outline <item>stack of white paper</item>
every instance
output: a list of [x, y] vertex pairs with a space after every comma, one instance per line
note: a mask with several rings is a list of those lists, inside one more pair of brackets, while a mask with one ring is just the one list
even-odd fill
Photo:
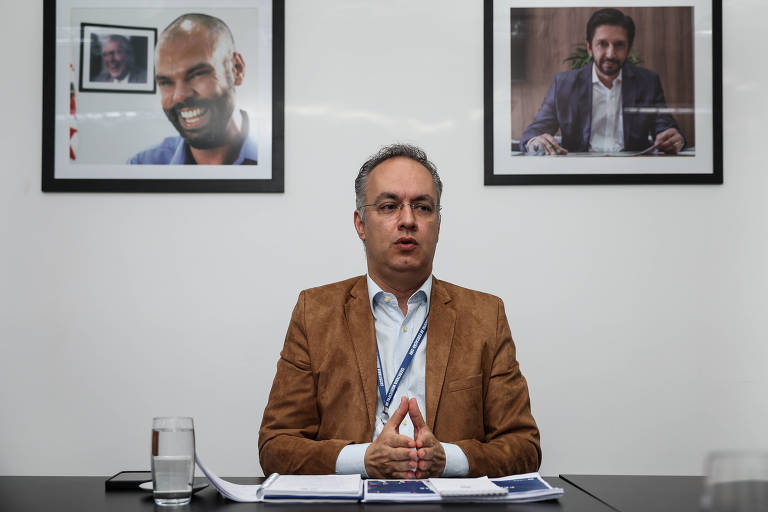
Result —
[[263, 484], [262, 492], [265, 500], [284, 500], [289, 499], [312, 500], [358, 500], [362, 498], [363, 490], [362, 480], [360, 474], [348, 475], [284, 475], [272, 474]]
[[429, 485], [443, 498], [483, 497], [504, 496], [508, 494], [507, 490], [502, 488], [495, 484], [487, 477], [481, 477], [477, 478], [429, 478]]

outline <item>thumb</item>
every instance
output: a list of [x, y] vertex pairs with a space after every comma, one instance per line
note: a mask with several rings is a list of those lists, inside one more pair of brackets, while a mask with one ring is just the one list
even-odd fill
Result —
[[392, 415], [387, 422], [385, 426], [393, 428], [396, 431], [398, 431], [400, 425], [405, 417], [408, 410], [408, 402], [405, 396], [401, 397], [401, 402], [396, 411]]
[[415, 429], [419, 429], [424, 428], [426, 424], [420, 411], [417, 400], [415, 398], [411, 398], [408, 404], [408, 412], [411, 420]]

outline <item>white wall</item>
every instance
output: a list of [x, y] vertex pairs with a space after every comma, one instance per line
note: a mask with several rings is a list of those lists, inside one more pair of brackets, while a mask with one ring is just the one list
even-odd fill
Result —
[[543, 473], [700, 473], [704, 453], [715, 448], [766, 448], [768, 371], [766, 189], [768, 177], [764, 163], [767, 71], [759, 59], [766, 6], [759, 0], [724, 1], [725, 184], [721, 186], [600, 186], [483, 187], [482, 4], [464, 1], [286, 0], [286, 193], [277, 195], [45, 194], [40, 192], [42, 3], [2, 1], [0, 47], [8, 49], [0, 85], [4, 121], [0, 127], [0, 382], [0, 474], [105, 474], [148, 466], [149, 430], [153, 415], [183, 414], [195, 417], [199, 454], [222, 475], [258, 475], [257, 431], [289, 317], [299, 290], [364, 272], [363, 253], [352, 227], [353, 178], [359, 164], [382, 143], [401, 139], [422, 144], [440, 168], [446, 186], [444, 220], [435, 268], [436, 276], [503, 297], [523, 369], [530, 382], [534, 414], [542, 430]]

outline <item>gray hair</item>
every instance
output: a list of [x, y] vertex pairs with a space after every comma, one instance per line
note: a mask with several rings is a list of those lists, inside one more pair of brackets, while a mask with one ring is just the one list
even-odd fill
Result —
[[117, 42], [120, 47], [124, 53], [129, 56], [133, 56], [133, 49], [130, 43], [129, 39], [122, 35], [118, 34], [111, 34], [104, 36], [101, 42], [102, 46], [109, 41]]
[[437, 206], [439, 206], [442, 193], [443, 185], [438, 173], [436, 166], [429, 160], [425, 152], [420, 148], [414, 145], [402, 143], [394, 143], [381, 148], [362, 165], [355, 180], [356, 208], [360, 213], [360, 217], [363, 222], [365, 221], [365, 206], [368, 180], [370, 174], [374, 168], [386, 160], [397, 157], [404, 157], [416, 161], [425, 167], [431, 175], [437, 192]]

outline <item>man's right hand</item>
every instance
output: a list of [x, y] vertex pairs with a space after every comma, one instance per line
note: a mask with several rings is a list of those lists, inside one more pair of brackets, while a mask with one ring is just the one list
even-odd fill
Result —
[[402, 479], [415, 478], [415, 474], [418, 464], [418, 456], [415, 449], [416, 444], [414, 440], [406, 436], [399, 434], [399, 426], [408, 412], [408, 400], [403, 396], [400, 405], [384, 426], [381, 433], [366, 450], [364, 458], [365, 469], [370, 478], [387, 478]]
[[547, 133], [544, 133], [529, 139], [526, 145], [527, 152], [535, 154], [536, 153], [544, 152], [548, 155], [564, 155], [569, 154], [567, 150], [561, 147], [553, 136]]

